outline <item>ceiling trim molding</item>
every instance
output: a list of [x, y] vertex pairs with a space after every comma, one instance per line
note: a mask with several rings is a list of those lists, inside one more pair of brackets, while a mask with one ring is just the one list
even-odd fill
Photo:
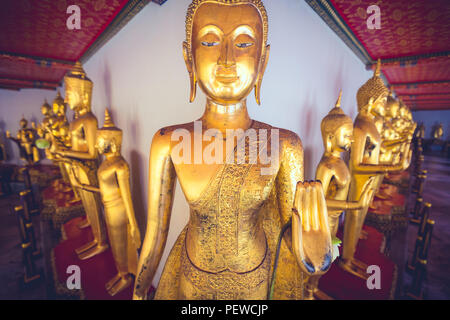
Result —
[[131, 0], [125, 5], [113, 20], [106, 28], [102, 33], [86, 50], [81, 56], [80, 61], [83, 64], [88, 61], [91, 56], [93, 55], [104, 45], [116, 34], [136, 15], [151, 1], [149, 0]]
[[71, 68], [75, 63], [71, 61], [49, 58], [45, 58], [36, 56], [32, 56], [14, 53], [0, 51], [0, 58], [7, 58], [13, 60], [20, 60], [29, 63], [35, 64], [42, 67], [54, 68], [63, 69], [67, 69]]
[[344, 42], [360, 59], [365, 66], [370, 65], [377, 62], [372, 59], [372, 58], [353, 32], [348, 26], [331, 3], [327, 0], [305, 0], [306, 2]]

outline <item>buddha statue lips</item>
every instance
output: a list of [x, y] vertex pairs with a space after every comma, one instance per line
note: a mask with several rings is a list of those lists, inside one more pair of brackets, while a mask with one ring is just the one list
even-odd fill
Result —
[[[256, 100], [259, 105], [261, 85], [269, 54], [267, 42], [268, 18], [261, 0], [194, 0], [188, 9], [186, 21], [186, 40], [183, 44], [183, 53], [191, 85], [190, 102], [195, 100], [197, 83], [207, 97], [205, 112], [198, 121], [163, 128], [155, 134], [151, 145], [149, 175], [148, 223], [139, 261], [134, 294], [134, 299], [145, 299], [163, 253], [168, 233], [176, 178], [189, 205], [189, 221], [177, 240], [167, 260], [154, 299], [266, 299], [273, 278], [273, 299], [298, 299], [303, 297], [303, 274], [323, 274], [331, 265], [331, 237], [327, 219], [326, 202], [320, 182], [315, 181], [303, 183], [303, 150], [301, 140], [295, 133], [253, 120], [248, 116], [246, 98], [254, 88]], [[174, 133], [185, 132], [194, 143], [189, 145], [189, 155], [195, 156], [197, 147], [203, 153], [211, 146], [203, 143], [195, 145], [195, 126], [199, 122], [204, 130], [214, 129], [223, 133], [230, 129], [255, 132], [257, 136], [254, 144], [245, 138], [245, 160], [241, 163], [232, 162], [196, 163], [176, 162], [172, 152], [180, 140], [171, 140]], [[261, 170], [269, 165], [257, 160], [254, 164], [248, 160], [255, 144], [270, 153], [278, 153], [273, 172], [266, 175]], [[278, 129], [279, 135], [263, 141], [259, 133]], [[282, 262], [274, 272], [273, 264], [280, 234], [279, 258]], [[214, 143], [229, 143], [210, 136]], [[237, 155], [230, 152], [224, 159]]]

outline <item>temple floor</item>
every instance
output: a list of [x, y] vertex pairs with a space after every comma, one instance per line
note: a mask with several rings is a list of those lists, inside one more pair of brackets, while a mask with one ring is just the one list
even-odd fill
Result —
[[[16, 218], [13, 210], [14, 206], [19, 204], [18, 195], [3, 196], [0, 201], [0, 299], [57, 299], [53, 287], [53, 279], [51, 271], [49, 254], [51, 250], [57, 243], [57, 238], [49, 231], [49, 227], [38, 216], [33, 218], [37, 240], [43, 253], [42, 257], [36, 260], [36, 265], [42, 272], [42, 279], [26, 286], [22, 284], [23, 268], [21, 247]], [[424, 299], [450, 299], [450, 249], [450, 202], [450, 159], [434, 155], [425, 155], [424, 169], [428, 170], [423, 193], [424, 201], [432, 203], [430, 218], [436, 221], [433, 232], [427, 267], [427, 275], [423, 285]], [[411, 275], [405, 272], [405, 265], [412, 255], [417, 234], [417, 226], [409, 224], [407, 228], [398, 231], [388, 240], [386, 253], [391, 260], [397, 264], [399, 273], [395, 297], [397, 299], [405, 299], [404, 294], [412, 279]], [[415, 194], [410, 194], [407, 208], [413, 208], [415, 200]], [[15, 186], [16, 191], [20, 190], [20, 187]]]

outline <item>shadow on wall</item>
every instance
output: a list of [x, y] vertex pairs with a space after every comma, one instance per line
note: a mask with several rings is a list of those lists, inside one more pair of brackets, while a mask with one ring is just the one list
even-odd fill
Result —
[[305, 98], [303, 103], [299, 110], [302, 110], [300, 118], [300, 136], [302, 140], [303, 144], [304, 152], [304, 164], [305, 180], [309, 180], [314, 179], [315, 175], [315, 168], [313, 162], [312, 164], [314, 151], [311, 145], [306, 145], [306, 142], [314, 143], [316, 134], [318, 134], [314, 131], [318, 129], [312, 126], [316, 122], [316, 117], [315, 107], [316, 103], [314, 97], [313, 99], [309, 93]]
[[146, 184], [145, 178], [142, 174], [143, 170], [142, 165], [143, 158], [137, 150], [132, 150], [130, 154], [131, 182], [131, 191], [133, 203], [135, 211], [136, 218], [141, 234], [141, 235], [145, 235], [146, 227], [146, 220], [147, 212], [144, 199], [145, 199], [144, 188], [140, 187]]

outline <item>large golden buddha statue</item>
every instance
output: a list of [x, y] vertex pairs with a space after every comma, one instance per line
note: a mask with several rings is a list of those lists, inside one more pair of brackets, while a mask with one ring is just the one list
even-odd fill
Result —
[[20, 159], [29, 165], [31, 165], [40, 161], [39, 151], [35, 143], [37, 136], [37, 132], [34, 127], [30, 128], [28, 126], [28, 122], [23, 116], [20, 122], [20, 129], [17, 133], [16, 137], [11, 137], [10, 131], [6, 131], [6, 138], [10, 139], [16, 143], [19, 149], [19, 153]]
[[[347, 200], [351, 179], [350, 172], [340, 153], [349, 151], [353, 141], [353, 123], [351, 118], [345, 114], [340, 107], [342, 90], [334, 108], [323, 119], [321, 123], [321, 129], [324, 147], [324, 153], [320, 161], [316, 170], [316, 180], [321, 181], [326, 198], [328, 210], [328, 219], [332, 237], [336, 237], [339, 225], [339, 218], [344, 210], [355, 209], [361, 209], [369, 205], [371, 199], [374, 191], [371, 183], [367, 184], [358, 202]], [[321, 276], [311, 276], [308, 280], [306, 291], [308, 299], [330, 299], [328, 295], [318, 289], [318, 283]]]
[[[352, 201], [356, 201], [360, 199], [363, 191], [372, 177], [378, 178], [386, 173], [402, 171], [409, 166], [411, 155], [409, 151], [409, 144], [399, 164], [380, 164], [380, 150], [383, 141], [375, 122], [375, 117], [373, 110], [383, 110], [386, 104], [387, 96], [389, 92], [380, 76], [380, 62], [378, 61], [373, 77], [366, 82], [357, 92], [357, 96], [358, 114], [354, 123], [354, 141], [351, 148], [349, 165], [352, 178], [349, 193], [348, 200]], [[356, 247], [368, 209], [368, 205], [361, 209], [349, 210], [346, 213], [344, 229], [343, 250], [343, 254], [340, 260], [340, 265], [347, 271], [355, 275], [363, 278], [367, 278], [366, 265], [354, 257]]]
[[105, 156], [105, 159], [100, 166], [97, 173], [99, 184], [99, 188], [95, 186], [83, 184], [76, 180], [76, 186], [88, 191], [100, 193], [105, 211], [105, 217], [109, 240], [118, 273], [106, 284], [106, 288], [109, 294], [113, 296], [132, 284], [133, 279], [130, 274], [136, 275], [137, 263], [137, 251], [141, 244], [140, 235], [136, 220], [131, 197], [130, 184], [130, 171], [127, 163], [120, 153], [122, 141], [122, 130], [114, 126], [107, 108], [106, 110], [104, 126], [97, 131], [97, 140], [96, 147], [99, 153]]
[[[59, 159], [64, 161], [70, 165], [69, 175], [73, 186], [76, 183], [75, 178], [79, 181], [84, 184], [97, 186], [98, 153], [95, 147], [98, 120], [91, 111], [92, 82], [86, 75], [86, 74], [78, 61], [73, 68], [64, 78], [66, 91], [65, 100], [69, 107], [78, 113], [78, 117], [69, 124], [69, 133], [71, 138], [70, 149], [57, 145], [55, 152], [59, 157]], [[79, 192], [87, 218], [86, 222], [79, 227], [91, 226], [94, 240], [75, 250], [80, 259], [84, 260], [94, 256], [106, 250], [108, 247], [106, 234], [99, 195], [85, 190], [79, 190]], [[71, 177], [70, 172], [75, 172], [75, 177]]]
[[[189, 221], [171, 251], [155, 294], [155, 299], [289, 299], [303, 298], [303, 272], [310, 274], [323, 274], [331, 264], [331, 241], [325, 200], [320, 182], [302, 183], [303, 179], [303, 149], [300, 139], [295, 133], [250, 119], [246, 105], [246, 98], [254, 88], [258, 104], [262, 81], [271, 48], [267, 44], [268, 18], [261, 0], [194, 0], [188, 9], [186, 23], [186, 40], [183, 44], [183, 51], [191, 85], [190, 101], [195, 99], [197, 83], [207, 96], [205, 112], [198, 121], [163, 128], [154, 135], [151, 147], [149, 173], [148, 223], [140, 257], [134, 295], [134, 299], [145, 299], [165, 247], [169, 226], [176, 178], [190, 207]], [[277, 239], [281, 234], [280, 246], [277, 252]]]

